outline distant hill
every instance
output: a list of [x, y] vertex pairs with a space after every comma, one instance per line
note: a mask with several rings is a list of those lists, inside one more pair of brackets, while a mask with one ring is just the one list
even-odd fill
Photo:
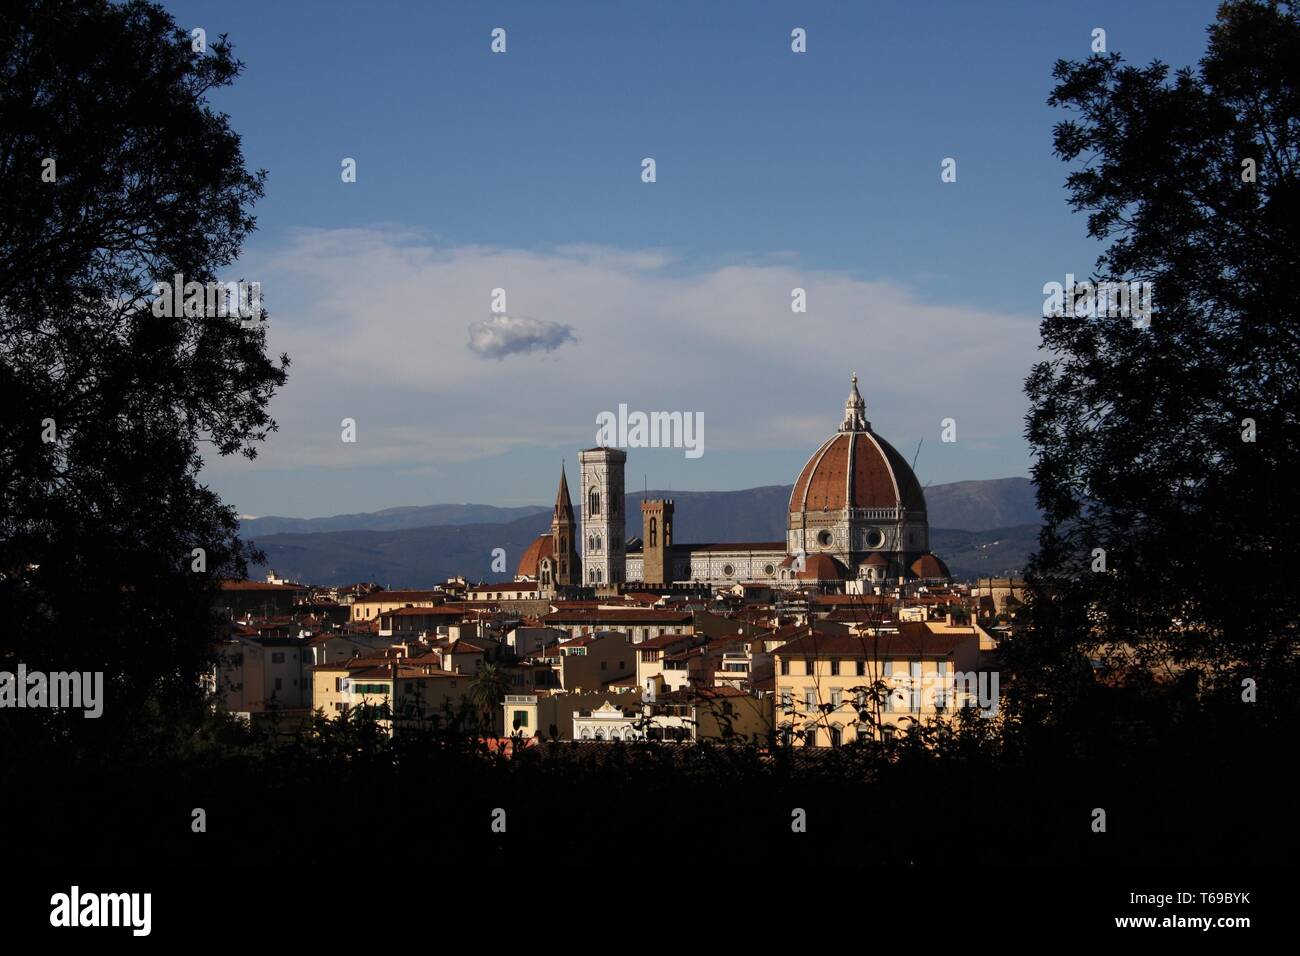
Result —
[[[257, 518], [243, 522], [243, 534], [266, 552], [269, 566], [287, 578], [318, 584], [341, 584], [370, 579], [394, 587], [425, 587], [460, 573], [473, 580], [495, 581], [511, 578], [525, 547], [550, 526], [549, 507], [499, 508], [483, 505], [433, 505], [392, 509], [372, 514], [313, 519]], [[958, 577], [1001, 575], [1019, 571], [1036, 545], [1039, 514], [1033, 503], [1033, 487], [1027, 479], [1013, 478], [988, 481], [972, 481], [933, 486], [925, 490], [931, 525], [931, 547]], [[791, 486], [766, 486], [731, 492], [649, 492], [649, 497], [672, 497], [675, 504], [677, 536], [680, 543], [782, 539]], [[640, 492], [626, 496], [627, 537], [640, 536]], [[506, 574], [491, 571], [492, 551], [498, 547], [506, 550]], [[456, 519], [456, 515], [487, 516], [486, 520]]]
[[931, 550], [945, 561], [954, 577], [963, 580], [973, 580], [979, 577], [1017, 576], [1022, 574], [1030, 556], [1037, 548], [1038, 523], [975, 532], [931, 527], [930, 535]]
[[[764, 486], [740, 491], [716, 492], [674, 492], [654, 490], [627, 495], [626, 536], [641, 536], [640, 501], [644, 497], [673, 499], [678, 540], [684, 542], [779, 540], [785, 537], [791, 486]], [[930, 527], [979, 531], [1038, 523], [1042, 519], [1035, 503], [1033, 484], [1026, 478], [966, 481], [932, 486], [924, 489]]]
[[931, 528], [948, 528], [982, 531], [1028, 524], [1039, 525], [1042, 515], [1036, 504], [1034, 486], [1028, 478], [1015, 478], [965, 481], [932, 486], [924, 490]]
[[[459, 574], [473, 581], [511, 580], [523, 552], [535, 537], [550, 527], [550, 511], [504, 523], [433, 526], [385, 531], [353, 530], [307, 533], [284, 533], [259, 536], [252, 540], [267, 553], [267, 566], [288, 579], [315, 584], [343, 584], [373, 580], [389, 587], [425, 588]], [[495, 548], [505, 549], [508, 571], [504, 574], [491, 572], [492, 553]]]
[[306, 519], [274, 516], [246, 518], [241, 521], [241, 533], [245, 538], [281, 533], [307, 533], [352, 530], [395, 530], [443, 525], [454, 525], [510, 522], [519, 518], [552, 511], [549, 507], [534, 505], [508, 508], [475, 504], [434, 504], [436, 505], [396, 507], [372, 513], [351, 514]]

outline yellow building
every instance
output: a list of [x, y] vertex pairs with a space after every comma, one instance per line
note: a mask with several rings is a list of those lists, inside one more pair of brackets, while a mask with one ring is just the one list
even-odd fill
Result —
[[373, 657], [317, 666], [313, 668], [313, 710], [322, 711], [326, 717], [337, 717], [358, 706], [385, 706], [401, 720], [444, 716], [448, 707], [456, 713], [468, 696], [475, 675], [449, 672], [438, 667], [433, 654], [417, 657]]
[[636, 649], [622, 633], [613, 632], [594, 635], [583, 635], [549, 647], [536, 658], [551, 664], [554, 676], [548, 681], [536, 680], [537, 686], [548, 686], [570, 692], [599, 692], [611, 684], [636, 675]]
[[574, 715], [579, 712], [592, 710], [611, 703], [624, 709], [640, 709], [641, 695], [637, 687], [628, 687], [595, 692], [508, 694], [503, 704], [503, 721], [506, 734], [519, 734], [525, 737], [540, 736], [562, 740], [574, 740]]
[[880, 733], [906, 732], [912, 722], [952, 715], [957, 708], [970, 704], [996, 712], [997, 676], [981, 669], [981, 636], [973, 627], [931, 627], [926, 623], [901, 623], [875, 633], [824, 633], [805, 627], [801, 636], [775, 649], [775, 721], [779, 732], [798, 745], [836, 746]]
[[357, 598], [351, 606], [351, 621], [360, 622], [378, 619], [379, 616], [404, 607], [432, 608], [443, 600], [443, 596], [431, 590], [395, 590], [393, 591], [376, 591]]

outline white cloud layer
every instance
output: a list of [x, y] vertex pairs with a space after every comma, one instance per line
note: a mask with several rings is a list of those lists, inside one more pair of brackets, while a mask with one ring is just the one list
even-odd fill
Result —
[[[364, 462], [401, 468], [439, 461], [475, 461], [528, 445], [581, 448], [594, 443], [597, 414], [626, 402], [631, 409], [702, 412], [707, 423], [707, 453], [814, 447], [838, 425], [851, 372], [857, 373], [873, 426], [906, 453], [921, 436], [938, 445], [941, 419], [956, 418], [962, 443], [1008, 449], [1013, 474], [1023, 462], [1024, 377], [1035, 356], [1038, 323], [1032, 314], [1013, 316], [953, 305], [922, 304], [905, 286], [800, 267], [797, 257], [774, 257], [687, 273], [670, 252], [575, 245], [544, 252], [481, 246], [447, 246], [406, 227], [299, 231], [279, 252], [247, 263], [246, 273], [262, 282], [272, 351], [291, 354], [290, 382], [271, 408], [282, 429], [265, 445], [255, 468], [347, 468]], [[466, 316], [487, 314], [494, 288], [507, 291], [507, 315], [472, 324], [466, 344]], [[339, 421], [345, 416], [357, 420], [357, 444], [341, 443]], [[807, 289], [807, 314], [791, 312], [791, 289]], [[227, 459], [211, 465], [217, 469], [249, 467]]]

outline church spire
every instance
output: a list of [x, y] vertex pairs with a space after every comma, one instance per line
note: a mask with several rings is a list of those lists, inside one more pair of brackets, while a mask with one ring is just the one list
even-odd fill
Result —
[[576, 548], [576, 525], [567, 483], [565, 468], [562, 460], [561, 474], [551, 526], [551, 543], [554, 562], [554, 584], [561, 586], [569, 586], [579, 583], [580, 566]]
[[553, 514], [558, 518], [572, 518], [572, 507], [564, 465], [562, 461], [561, 475]]
[[860, 394], [857, 386], [858, 378], [855, 372], [851, 379], [851, 389], [845, 404], [845, 417], [839, 428], [841, 432], [870, 430], [870, 424], [865, 418], [865, 403]]

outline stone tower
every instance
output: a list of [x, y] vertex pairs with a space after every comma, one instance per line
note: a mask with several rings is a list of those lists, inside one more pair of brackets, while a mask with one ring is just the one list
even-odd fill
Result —
[[659, 500], [642, 500], [641, 507], [643, 526], [643, 583], [650, 585], [664, 585], [672, 583], [672, 564], [670, 555], [674, 507], [672, 500], [663, 499]]
[[577, 532], [576, 521], [572, 507], [565, 470], [563, 465], [554, 509], [551, 530], [555, 568], [555, 585], [560, 586], [571, 586], [580, 584], [581, 565], [577, 553]]
[[582, 548], [583, 585], [599, 587], [624, 583], [626, 566], [624, 532], [625, 517], [623, 513], [625, 452], [615, 448], [600, 447], [580, 451], [581, 474]]

